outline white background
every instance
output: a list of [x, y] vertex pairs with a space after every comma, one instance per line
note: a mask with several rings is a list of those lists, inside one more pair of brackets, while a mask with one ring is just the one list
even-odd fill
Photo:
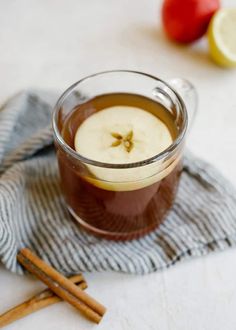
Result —
[[[213, 163], [236, 185], [236, 71], [218, 68], [208, 57], [206, 39], [190, 47], [178, 46], [167, 41], [161, 31], [159, 13], [161, 1], [155, 0], [57, 0], [10, 0], [6, 1], [0, 0], [0, 100], [4, 101], [7, 97], [20, 90], [29, 87], [49, 88], [63, 90], [75, 81], [86, 75], [102, 70], [120, 68], [140, 70], [167, 79], [171, 77], [184, 77], [192, 81], [197, 88], [200, 100], [197, 118], [188, 143], [192, 151]], [[232, 249], [227, 251], [177, 265], [170, 270], [141, 277], [114, 273], [85, 274], [89, 284], [88, 292], [105, 304], [108, 308], [107, 314], [99, 326], [94, 325], [84, 319], [72, 308], [64, 303], [48, 308], [15, 323], [7, 328], [12, 330], [63, 329], [71, 330], [78, 329], [121, 330], [125, 329], [158, 330], [199, 330], [236, 329], [236, 250]], [[0, 267], [0, 313], [31, 296], [43, 286], [36, 280], [12, 274]], [[223, 1], [225, 6], [236, 5], [234, 0]]]

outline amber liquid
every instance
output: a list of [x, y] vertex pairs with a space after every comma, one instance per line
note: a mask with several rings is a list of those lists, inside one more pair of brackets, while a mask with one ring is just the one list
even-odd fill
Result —
[[[139, 189], [127, 191], [106, 190], [93, 184], [85, 178], [89, 176], [93, 176], [86, 165], [72, 159], [58, 145], [58, 158], [61, 177], [62, 190], [69, 209], [72, 214], [82, 225], [86, 229], [96, 234], [108, 239], [125, 240], [136, 238], [145, 234], [161, 224], [167, 212], [170, 208], [174, 200], [182, 167], [180, 161], [168, 175], [161, 180]], [[148, 98], [133, 94], [127, 94], [108, 94], [99, 96], [74, 108], [66, 118], [59, 120], [58, 124], [62, 137], [69, 146], [74, 149], [74, 138], [79, 125], [91, 115], [105, 108], [117, 105], [121, 105], [138, 107], [152, 113], [164, 122], [168, 128], [174, 141], [178, 134], [178, 128], [175, 122], [174, 116], [164, 107], [158, 103]]]

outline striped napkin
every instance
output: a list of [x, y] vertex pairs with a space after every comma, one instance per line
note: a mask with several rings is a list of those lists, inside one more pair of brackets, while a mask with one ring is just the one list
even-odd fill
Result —
[[184, 167], [176, 200], [164, 223], [156, 230], [140, 239], [126, 242], [114, 242], [92, 236], [80, 229], [67, 213], [60, 190], [57, 164], [54, 149], [52, 145], [52, 133], [50, 125], [52, 107], [58, 95], [31, 90], [18, 94], [4, 104], [0, 112], [0, 259], [5, 266], [12, 271], [20, 273], [23, 271], [16, 259], [17, 251], [23, 246], [28, 246], [46, 261], [63, 273], [67, 275], [84, 271], [103, 271], [108, 270], [139, 274], [144, 274], [164, 269], [183, 260], [207, 254], [213, 251], [222, 250], [236, 244], [236, 191], [226, 179], [212, 166], [190, 154], [186, 155], [184, 161]]

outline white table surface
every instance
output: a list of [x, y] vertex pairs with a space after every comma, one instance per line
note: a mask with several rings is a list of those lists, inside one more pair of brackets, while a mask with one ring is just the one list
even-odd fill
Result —
[[[192, 151], [215, 164], [232, 182], [236, 185], [236, 88], [236, 71], [218, 68], [208, 58], [206, 41], [203, 40], [192, 47], [181, 47], [167, 42], [160, 28], [159, 10], [161, 1], [155, 0], [102, 0], [98, 1], [80, 0], [10, 0], [0, 2], [0, 101], [22, 88], [33, 87], [50, 88], [63, 90], [75, 81], [88, 74], [103, 70], [118, 68], [136, 69], [156, 75], [163, 78], [184, 77], [192, 81], [198, 89], [200, 101], [198, 115], [188, 143]], [[200, 330], [236, 329], [236, 249], [232, 249], [177, 265], [167, 271], [144, 276], [135, 276], [113, 273], [101, 273], [85, 274], [89, 284], [88, 292], [105, 304], [109, 309], [99, 327], [87, 321], [68, 305], [61, 303], [36, 313], [7, 327], [13, 330], [63, 329], [70, 330], [78, 329], [123, 330], [131, 329], [176, 330]], [[28, 277], [21, 277], [10, 273], [0, 266], [0, 313], [20, 302], [28, 298], [42, 287], [38, 281]], [[226, 6], [235, 5], [235, 0], [223, 1]]]

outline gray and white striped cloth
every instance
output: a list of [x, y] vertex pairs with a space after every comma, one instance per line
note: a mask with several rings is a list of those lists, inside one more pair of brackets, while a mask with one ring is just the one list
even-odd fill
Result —
[[114, 242], [96, 238], [84, 232], [71, 220], [65, 209], [60, 190], [57, 165], [52, 143], [52, 133], [50, 127], [50, 123], [52, 107], [56, 99], [56, 95], [34, 91], [27, 91], [17, 95], [4, 104], [0, 113], [0, 259], [7, 268], [14, 272], [22, 272], [21, 266], [16, 262], [16, 255], [19, 248], [25, 246], [32, 248], [37, 254], [62, 272], [68, 275], [80, 271], [99, 271], [110, 270], [130, 273], [143, 274], [167, 268], [185, 259], [203, 255], [212, 251], [221, 250], [236, 244], [236, 192], [229, 182], [212, 166], [191, 155], [185, 157], [184, 168], [176, 201], [165, 221], [160, 228], [140, 239], [126, 242]]

